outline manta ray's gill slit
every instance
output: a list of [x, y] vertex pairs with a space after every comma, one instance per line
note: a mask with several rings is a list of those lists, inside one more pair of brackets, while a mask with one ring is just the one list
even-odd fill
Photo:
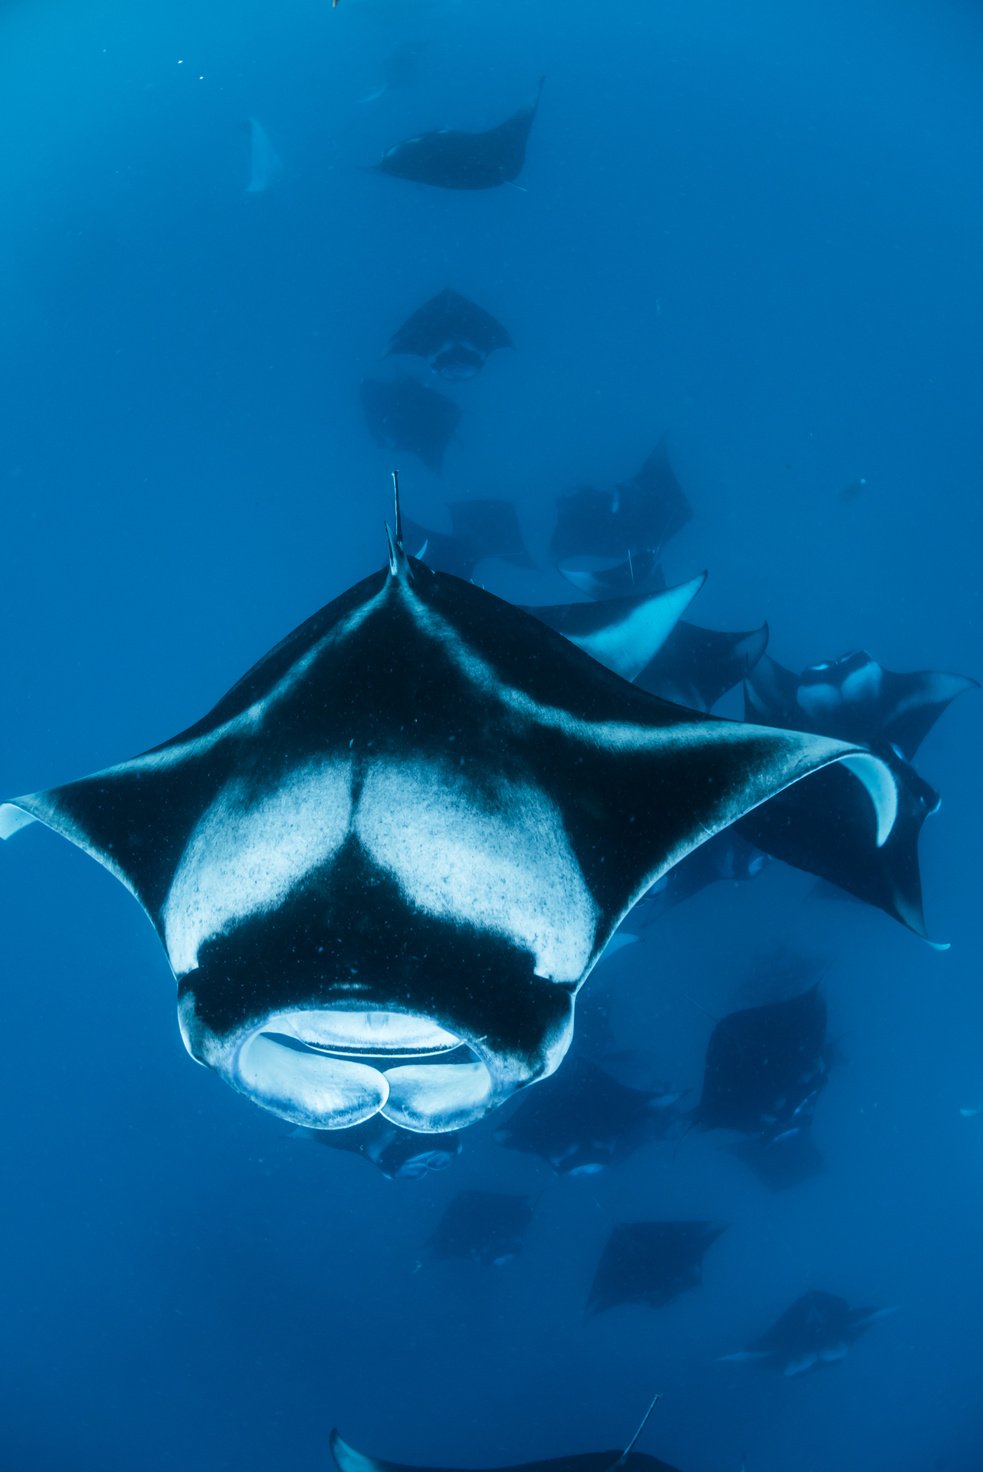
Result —
[[284, 1041], [322, 1053], [350, 1057], [400, 1056], [418, 1058], [422, 1055], [444, 1056], [464, 1047], [464, 1040], [426, 1017], [415, 1014], [380, 1010], [358, 1010], [337, 1008], [283, 1014], [271, 1020], [263, 1027], [264, 1035], [282, 1037]]

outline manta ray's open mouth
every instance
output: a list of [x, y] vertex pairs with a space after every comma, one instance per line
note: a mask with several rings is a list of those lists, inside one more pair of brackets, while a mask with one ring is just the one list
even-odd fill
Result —
[[486, 1110], [493, 1087], [492, 1071], [467, 1041], [424, 1016], [381, 1010], [337, 1010], [285, 1011], [267, 1018], [239, 1047], [234, 1065], [235, 1086], [264, 1107], [292, 1121], [313, 1128], [351, 1127], [379, 1113], [402, 1127], [423, 1132], [454, 1130]]

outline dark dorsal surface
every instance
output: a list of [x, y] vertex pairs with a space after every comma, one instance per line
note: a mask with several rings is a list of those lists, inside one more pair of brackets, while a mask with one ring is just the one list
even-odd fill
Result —
[[762, 1184], [772, 1191], [783, 1191], [793, 1188], [822, 1173], [824, 1166], [823, 1157], [808, 1128], [784, 1133], [779, 1139], [756, 1135], [730, 1144], [727, 1148], [747, 1165]]
[[536, 1155], [546, 1161], [559, 1174], [592, 1174], [618, 1161], [646, 1142], [665, 1134], [676, 1115], [671, 1096], [622, 1085], [604, 1069], [581, 1059], [573, 1059], [556, 1075], [540, 1087], [522, 1096], [516, 1108], [495, 1134], [496, 1141], [507, 1148]]
[[423, 304], [392, 336], [388, 353], [418, 356], [428, 361], [437, 373], [452, 380], [471, 377], [479, 370], [492, 352], [512, 345], [508, 332], [489, 312], [448, 287]]
[[811, 1353], [818, 1353], [822, 1348], [848, 1339], [851, 1332], [851, 1311], [846, 1300], [836, 1295], [817, 1290], [811, 1290], [803, 1295], [784, 1311], [770, 1328], [750, 1345], [751, 1350], [764, 1351], [791, 1358]]
[[503, 1263], [516, 1255], [533, 1216], [532, 1208], [526, 1196], [469, 1189], [460, 1193], [450, 1202], [429, 1240], [429, 1244], [438, 1258], [463, 1256], [487, 1266]]
[[705, 629], [682, 619], [669, 636], [664, 646], [637, 679], [641, 687], [659, 696], [693, 708], [711, 710], [727, 692], [744, 680], [762, 657], [767, 646], [769, 632], [767, 623], [756, 630], [734, 633]]
[[968, 677], [937, 671], [894, 672], [884, 669], [867, 651], [859, 650], [810, 666], [797, 675], [768, 657], [748, 677], [748, 718], [769, 720], [876, 746], [882, 743], [895, 748], [901, 759], [911, 763], [922, 741], [951, 702], [960, 694], [979, 685]]
[[387, 150], [376, 167], [380, 171], [396, 177], [447, 189], [478, 190], [496, 187], [515, 181], [523, 168], [529, 134], [538, 108], [543, 84], [541, 80], [534, 104], [518, 111], [499, 125], [484, 131], [438, 130], [406, 139]]
[[774, 1137], [804, 1123], [803, 1110], [825, 1085], [826, 1007], [817, 984], [797, 997], [731, 1013], [715, 1025], [707, 1046], [702, 1095], [693, 1117], [705, 1129], [725, 1128]]
[[433, 530], [408, 517], [403, 517], [404, 537], [410, 555], [418, 558], [434, 570], [471, 580], [477, 565], [486, 559], [499, 558], [521, 567], [533, 567], [533, 562], [526, 548], [514, 503], [500, 498], [472, 498], [466, 501], [450, 502], [447, 507], [453, 529], [450, 534]]
[[180, 1027], [188, 1051], [245, 1096], [298, 1126], [348, 1128], [381, 1113], [390, 1123], [423, 1133], [462, 1128], [559, 1066], [572, 1040], [575, 996], [628, 910], [674, 863], [756, 805], [832, 762], [849, 762], [886, 833], [894, 818], [894, 791], [881, 764], [862, 750], [818, 737], [715, 720], [649, 696], [534, 619], [481, 589], [408, 559], [397, 530], [388, 567], [348, 590], [274, 647], [195, 726], [148, 752], [83, 779], [0, 805], [0, 834], [8, 836], [38, 818], [106, 865], [139, 900], [157, 930], [177, 984]]
[[356, 1154], [371, 1164], [389, 1179], [410, 1180], [441, 1172], [462, 1152], [461, 1136], [455, 1132], [428, 1135], [400, 1129], [378, 1114], [358, 1126], [339, 1130], [324, 1129], [311, 1132], [309, 1138], [323, 1146]]
[[632, 1449], [622, 1461], [622, 1452], [617, 1449], [569, 1455], [499, 1467], [471, 1463], [465, 1468], [432, 1467], [415, 1464], [410, 1465], [368, 1457], [344, 1442], [337, 1431], [331, 1433], [331, 1451], [339, 1472], [613, 1472], [615, 1466], [627, 1472], [679, 1472], [676, 1468], [658, 1458]]
[[654, 923], [673, 908], [714, 883], [745, 882], [757, 877], [768, 862], [768, 857], [740, 836], [732, 827], [709, 840], [662, 877], [643, 899], [630, 923], [634, 927], [646, 927]]
[[737, 831], [751, 844], [772, 856], [832, 884], [865, 903], [880, 909], [921, 937], [927, 938], [917, 845], [924, 822], [939, 806], [938, 794], [909, 765], [897, 758], [889, 748], [878, 748], [878, 755], [890, 767], [898, 797], [897, 819], [886, 841], [878, 844], [862, 805], [856, 802], [854, 792], [831, 772], [820, 774], [808, 793], [784, 792], [769, 810], [760, 810], [739, 824]]
[[583, 488], [558, 499], [556, 524], [551, 538], [550, 553], [556, 564], [583, 555], [624, 559], [637, 553], [657, 553], [691, 518], [692, 513], [669, 459], [664, 440], [652, 453], [632, 478], [607, 491]]
[[367, 427], [378, 446], [391, 450], [411, 452], [436, 474], [441, 470], [446, 449], [456, 429], [460, 416], [459, 407], [444, 395], [409, 378], [392, 381], [365, 380], [359, 389]]
[[600, 1312], [625, 1303], [638, 1303], [659, 1309], [702, 1281], [702, 1260], [706, 1251], [725, 1229], [722, 1225], [706, 1221], [658, 1221], [620, 1224], [611, 1234], [602, 1253], [588, 1299], [588, 1312]]

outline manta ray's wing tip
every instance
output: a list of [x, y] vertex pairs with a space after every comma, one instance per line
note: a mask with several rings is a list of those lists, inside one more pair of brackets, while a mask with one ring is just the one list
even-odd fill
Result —
[[877, 827], [876, 846], [881, 849], [894, 828], [898, 812], [898, 791], [896, 781], [887, 763], [870, 753], [859, 749], [842, 757], [843, 766], [859, 779], [867, 792], [874, 807]]
[[13, 802], [0, 803], [0, 840], [8, 839], [25, 827], [36, 821], [34, 816]]

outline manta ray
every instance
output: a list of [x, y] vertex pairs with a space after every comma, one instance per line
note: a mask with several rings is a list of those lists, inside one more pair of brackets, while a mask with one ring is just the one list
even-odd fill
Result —
[[620, 1224], [611, 1233], [601, 1255], [587, 1302], [587, 1311], [593, 1314], [632, 1302], [658, 1309], [670, 1304], [683, 1293], [701, 1284], [703, 1256], [726, 1228], [723, 1224], [704, 1221], [642, 1221]]
[[439, 129], [406, 139], [387, 149], [375, 169], [388, 175], [436, 187], [460, 190], [481, 190], [498, 187], [515, 181], [523, 168], [529, 134], [539, 106], [545, 79], [540, 79], [534, 103], [516, 112], [497, 126], [483, 131]]
[[449, 503], [447, 507], [452, 527], [451, 533], [437, 532], [404, 516], [404, 531], [410, 553], [429, 566], [470, 581], [479, 563], [492, 558], [503, 559], [521, 568], [530, 568], [534, 565], [524, 543], [517, 513], [513, 502], [498, 498], [473, 498]]
[[723, 1361], [756, 1361], [789, 1377], [839, 1363], [847, 1354], [850, 1348], [874, 1322], [895, 1312], [895, 1308], [851, 1307], [844, 1298], [824, 1291], [811, 1290], [800, 1297], [777, 1319], [769, 1329], [744, 1350], [719, 1357]]
[[380, 1113], [393, 1124], [421, 1132], [461, 1129], [559, 1066], [572, 1040], [576, 995], [627, 912], [658, 878], [699, 844], [775, 794], [832, 764], [841, 764], [868, 792], [870, 843], [885, 841], [893, 822], [897, 799], [889, 767], [861, 746], [825, 737], [720, 720], [659, 701], [599, 662], [618, 653], [594, 643], [598, 658], [491, 593], [410, 559], [403, 546], [398, 489], [387, 564], [324, 607], [274, 647], [198, 723], [148, 752], [71, 783], [23, 795], [0, 807], [0, 837], [39, 820], [98, 860], [130, 890], [154, 925], [176, 982], [179, 1025], [188, 1052], [244, 1096], [298, 1126], [351, 1127]]
[[521, 1251], [523, 1236], [533, 1220], [533, 1208], [527, 1196], [480, 1190], [465, 1190], [451, 1200], [428, 1241], [428, 1246], [438, 1259], [462, 1257], [486, 1267], [505, 1265]]
[[437, 374], [451, 382], [474, 378], [493, 351], [513, 346], [508, 332], [490, 313], [452, 289], [446, 288], [417, 309], [392, 336], [387, 356], [403, 354], [417, 356], [426, 360]]
[[[679, 1472], [676, 1468], [652, 1455], [634, 1450], [661, 1396], [657, 1393], [652, 1399], [640, 1424], [628, 1443], [623, 1449], [571, 1454], [505, 1467], [487, 1469], [487, 1472], [613, 1472], [617, 1469], [627, 1472]], [[337, 1472], [463, 1472], [463, 1469], [446, 1468], [442, 1469], [384, 1461], [359, 1452], [342, 1438], [336, 1429], [330, 1434], [330, 1449]]]

